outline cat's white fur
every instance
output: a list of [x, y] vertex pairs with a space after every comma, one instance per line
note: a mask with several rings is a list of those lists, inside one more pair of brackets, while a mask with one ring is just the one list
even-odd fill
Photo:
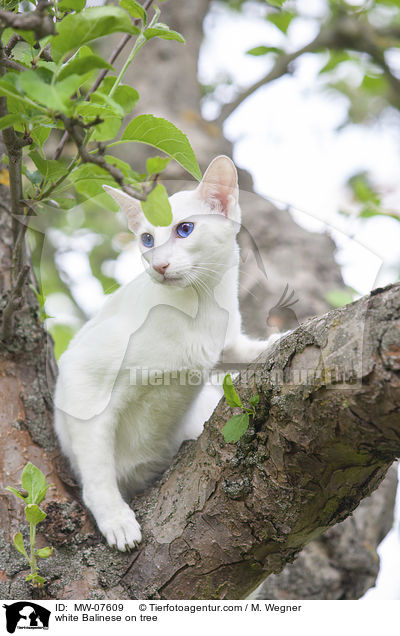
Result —
[[[154, 247], [147, 249], [141, 244], [142, 255], [147, 270], [109, 297], [100, 312], [81, 329], [60, 359], [55, 398], [56, 409], [55, 426], [61, 445], [82, 485], [84, 500], [109, 544], [125, 551], [141, 540], [141, 532], [134, 513], [123, 498], [141, 490], [165, 470], [184, 439], [196, 437], [221, 394], [220, 389], [188, 382], [187, 370], [210, 371], [220, 359], [234, 363], [250, 362], [268, 346], [269, 342], [252, 340], [242, 333], [238, 301], [238, 250], [236, 235], [240, 227], [240, 212], [236, 169], [229, 158], [220, 155], [210, 165], [196, 190], [179, 192], [169, 198], [174, 219], [169, 227], [154, 227], [144, 218], [140, 203], [117, 189], [104, 186], [127, 215], [129, 228], [138, 236], [146, 232], [154, 236]], [[161, 371], [153, 385], [137, 382], [143, 368]], [[176, 226], [184, 220], [194, 223], [193, 232], [186, 238], [177, 237]], [[168, 264], [164, 274], [153, 269]]]

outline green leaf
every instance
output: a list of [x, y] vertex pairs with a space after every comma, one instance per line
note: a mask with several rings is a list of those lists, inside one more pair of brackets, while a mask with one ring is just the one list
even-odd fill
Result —
[[120, 0], [120, 6], [128, 11], [130, 15], [134, 18], [141, 19], [144, 25], [146, 25], [147, 15], [141, 4], [135, 0]]
[[23, 122], [23, 118], [21, 114], [17, 113], [18, 114], [9, 114], [4, 116], [0, 118], [0, 130], [13, 126], [14, 124]]
[[25, 548], [23, 539], [22, 534], [19, 532], [14, 535], [13, 540], [15, 548], [22, 554], [26, 557], [26, 558], [29, 562], [29, 558]]
[[155, 188], [151, 191], [146, 200], [141, 202], [142, 209], [146, 217], [153, 226], [167, 226], [171, 224], [172, 220], [172, 213], [171, 208], [165, 188], [162, 184], [157, 184]]
[[102, 58], [100, 56], [93, 54], [85, 55], [80, 57], [76, 56], [70, 60], [67, 64], [63, 65], [58, 75], [58, 80], [62, 80], [71, 75], [83, 75], [96, 69], [103, 69], [114, 70], [112, 66]]
[[334, 307], [341, 307], [348, 304], [353, 302], [355, 293], [354, 289], [348, 288], [346, 289], [334, 289], [324, 294], [325, 299]]
[[8, 11], [12, 11], [13, 10], [18, 6], [19, 2], [19, 0], [2, 0], [2, 9], [4, 9]]
[[282, 49], [275, 47], [261, 46], [257, 46], [245, 52], [248, 54], [254, 56], [260, 56], [265, 55], [269, 53], [275, 53], [280, 54], [282, 53]]
[[36, 556], [43, 559], [49, 558], [52, 554], [54, 550], [54, 548], [52, 547], [43, 547], [45, 548], [41, 548], [35, 551], [35, 556]]
[[156, 37], [167, 40], [173, 40], [177, 41], [181, 43], [185, 43], [185, 40], [181, 34], [175, 31], [170, 29], [168, 26], [161, 23], [157, 23], [154, 27], [148, 28], [144, 31], [144, 35], [147, 40]]
[[122, 122], [122, 117], [109, 117], [102, 123], [100, 123], [94, 127], [91, 137], [91, 140], [96, 141], [106, 141], [111, 140], [115, 138], [121, 126]]
[[101, 84], [93, 99], [98, 99], [101, 93], [107, 104], [117, 103], [121, 107], [123, 115], [127, 115], [132, 111], [139, 99], [139, 93], [132, 87], [127, 85], [121, 84], [116, 88], [112, 98], [108, 96], [116, 80], [116, 77], [105, 77]]
[[329, 72], [335, 68], [342, 63], [350, 60], [354, 60], [356, 56], [352, 56], [346, 51], [329, 51], [329, 58], [327, 62], [321, 69], [319, 72], [321, 74]]
[[40, 150], [42, 150], [43, 145], [47, 139], [51, 131], [51, 127], [45, 126], [39, 126], [29, 133], [35, 143], [39, 146]]
[[45, 159], [36, 151], [32, 151], [28, 154], [40, 172], [43, 176], [45, 180], [55, 181], [68, 173], [68, 169], [64, 166], [62, 162], [58, 160], [49, 160]]
[[21, 64], [25, 65], [27, 68], [31, 68], [31, 62], [33, 57], [32, 53], [32, 49], [31, 45], [26, 42], [19, 42], [14, 48], [12, 54], [13, 59]]
[[67, 348], [72, 338], [75, 334], [76, 330], [68, 325], [56, 324], [49, 328], [49, 330], [54, 340], [54, 353], [57, 361], [61, 355]]
[[[36, 290], [34, 286], [30, 283], [29, 288], [32, 290], [36, 297], [40, 308], [40, 316], [41, 320], [43, 320], [51, 316], [47, 316], [44, 310], [44, 306], [46, 301], [46, 298], [43, 292], [41, 291]], [[40, 499], [39, 500], [39, 496], [42, 491], [39, 491], [36, 498], [35, 503], [40, 503], [43, 499], [44, 497]], [[48, 487], [47, 485], [46, 489], [46, 491]]]
[[91, 101], [87, 102], [85, 101], [77, 105], [76, 110], [76, 114], [82, 116], [85, 122], [88, 123], [92, 121], [97, 117], [105, 121], [110, 118], [118, 118], [121, 122], [123, 116], [119, 105], [115, 103], [113, 104], [114, 108], [111, 106], [106, 104], [104, 105], [95, 103]]
[[26, 502], [26, 499], [19, 491], [12, 487], [8, 486], [7, 488], [6, 486], [6, 490], [12, 493], [19, 498]]
[[267, 20], [274, 24], [277, 28], [285, 34], [287, 33], [289, 27], [291, 22], [296, 15], [297, 14], [290, 12], [282, 11], [278, 13], [272, 13], [267, 16]]
[[86, 4], [86, 0], [61, 0], [57, 3], [57, 7], [62, 10], [73, 10], [79, 12], [84, 9], [84, 8]]
[[381, 202], [381, 198], [377, 192], [374, 189], [369, 177], [368, 173], [362, 172], [351, 176], [348, 182], [353, 191], [355, 197], [358, 202], [371, 204], [374, 206], [379, 206]]
[[223, 388], [226, 400], [231, 407], [242, 407], [243, 405], [241, 400], [235, 389], [234, 389], [231, 375], [228, 373], [225, 377], [223, 381]]
[[33, 185], [39, 185], [42, 183], [43, 177], [39, 171], [35, 170], [34, 172], [30, 172], [26, 167], [27, 166], [22, 166], [22, 172]]
[[[36, 498], [36, 503], [40, 504], [45, 498], [47, 492], [50, 487], [54, 486], [54, 484], [47, 484], [46, 487], [41, 490], [38, 494]], [[50, 316], [45, 316], [48, 317], [52, 317]]]
[[39, 71], [27, 70], [19, 75], [18, 81], [18, 85], [30, 99], [52, 109], [67, 113], [71, 110], [71, 103], [70, 99], [82, 84], [85, 79], [78, 75], [72, 75], [54, 84], [47, 83], [40, 74]]
[[37, 39], [33, 31], [28, 31], [17, 29], [13, 30], [23, 37], [25, 41], [29, 43], [30, 45], [35, 46]]
[[246, 412], [232, 417], [227, 421], [222, 430], [222, 434], [224, 438], [227, 443], [235, 443], [239, 441], [239, 440], [246, 431], [249, 425], [249, 416]]
[[366, 74], [362, 82], [361, 87], [370, 93], [374, 95], [384, 95], [388, 87], [388, 81], [383, 72], [382, 74], [378, 75], [372, 75]]
[[[17, 80], [18, 76], [13, 73], [7, 73], [0, 81], [0, 96], [4, 96], [8, 98], [8, 106], [10, 111], [10, 97], [13, 101], [13, 110], [17, 109], [24, 112], [24, 106], [29, 110], [36, 107], [36, 104], [34, 103], [28, 98], [21, 94], [15, 85], [12, 80], [12, 76]], [[37, 105], [38, 110], [41, 108]], [[17, 106], [18, 103], [21, 106]]]
[[28, 574], [25, 580], [27, 582], [32, 581], [33, 585], [37, 585], [41, 587], [45, 584], [45, 579], [36, 573], [32, 573], [34, 574]]
[[27, 503], [32, 504], [41, 503], [42, 499], [41, 494], [47, 487], [46, 479], [43, 473], [34, 465], [30, 462], [28, 462], [25, 467], [22, 473], [21, 480], [22, 487], [28, 492], [28, 496], [26, 499]]
[[[133, 87], [126, 85], [119, 85], [113, 94], [113, 100], [119, 104], [123, 110], [125, 115], [129, 114], [132, 111], [139, 99], [139, 95], [137, 91]], [[105, 78], [109, 80], [113, 80], [115, 78]]]
[[162, 172], [170, 161], [171, 160], [169, 157], [165, 158], [156, 156], [158, 157], [152, 157], [147, 159], [146, 164], [146, 170], [149, 175], [157, 174]]
[[259, 395], [258, 394], [254, 394], [256, 395], [251, 396], [249, 400], [250, 405], [254, 407], [259, 403], [260, 399]]
[[132, 185], [140, 187], [141, 180], [140, 176], [136, 171], [132, 170], [131, 166], [126, 162], [112, 155], [105, 155], [105, 158], [108, 163], [115, 166], [119, 168], [123, 174], [126, 180]]
[[121, 32], [139, 35], [140, 31], [137, 27], [133, 25], [129, 16], [125, 10], [119, 7], [111, 6], [102, 6], [100, 7], [91, 7], [77, 14], [69, 14], [57, 25], [58, 35], [52, 38], [51, 50], [53, 59], [58, 62], [69, 52], [91, 41], [106, 35], [116, 32]]
[[[359, 214], [360, 219], [361, 218], [370, 218], [374, 216], [378, 216], [384, 214], [379, 208], [366, 205]], [[386, 216], [393, 216], [393, 218], [397, 218], [395, 217], [397, 216], [391, 215], [390, 214]], [[400, 218], [398, 217], [397, 217], [398, 220]]]
[[275, 7], [280, 8], [281, 8], [286, 1], [287, 0], [267, 0], [268, 4]]
[[40, 509], [38, 505], [34, 504], [29, 504], [25, 509], [25, 514], [28, 522], [36, 526], [39, 523], [45, 519], [47, 515], [44, 511]]
[[[108, 172], [99, 166], [83, 164], [72, 171], [69, 176], [69, 180], [74, 186], [77, 192], [81, 194], [86, 198], [91, 198], [96, 197], [99, 195], [103, 195], [108, 198], [112, 198], [105, 194], [102, 186], [105, 184], [116, 186], [116, 184]], [[116, 205], [111, 209], [117, 209], [117, 205]], [[112, 204], [110, 203], [110, 209]]]
[[201, 172], [196, 158], [188, 140], [185, 134], [167, 120], [149, 115], [140, 115], [131, 121], [126, 128], [120, 141], [115, 144], [131, 141], [145, 143], [158, 149], [173, 158], [184, 168], [197, 179], [201, 180]]

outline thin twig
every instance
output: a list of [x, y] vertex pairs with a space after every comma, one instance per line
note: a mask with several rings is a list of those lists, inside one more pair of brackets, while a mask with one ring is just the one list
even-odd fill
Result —
[[2, 338], [5, 342], [10, 338], [12, 331], [12, 320], [15, 310], [21, 302], [21, 295], [22, 287], [30, 269], [28, 265], [25, 265], [19, 273], [18, 277], [9, 297], [7, 304], [3, 310], [2, 331]]
[[251, 95], [260, 88], [288, 73], [292, 62], [305, 54], [325, 49], [342, 50], [348, 49], [366, 53], [381, 67], [397, 94], [400, 93], [400, 81], [392, 72], [385, 59], [381, 38], [391, 38], [395, 39], [400, 37], [400, 27], [373, 28], [367, 21], [361, 21], [345, 14], [341, 19], [322, 26], [321, 30], [314, 40], [293, 53], [284, 53], [280, 54], [271, 70], [263, 77], [237, 96], [235, 100], [224, 106], [215, 122], [220, 125]]
[[[97, 165], [107, 171], [116, 182], [127, 194], [140, 200], [145, 200], [149, 192], [142, 192], [138, 191], [126, 184], [123, 173], [118, 167], [108, 163], [100, 151], [98, 155], [90, 153], [87, 149], [86, 144], [85, 126], [78, 120], [69, 118], [62, 114], [58, 115], [62, 120], [66, 130], [74, 141], [78, 150], [81, 159], [83, 163], [91, 163]], [[99, 144], [97, 149], [102, 150]], [[155, 187], [153, 185], [149, 191]]]
[[290, 65], [298, 58], [304, 54], [328, 47], [331, 43], [331, 33], [322, 29], [315, 39], [300, 49], [292, 53], [284, 53], [279, 56], [271, 70], [267, 74], [244, 91], [240, 93], [234, 101], [225, 105], [222, 109], [220, 114], [214, 123], [222, 124], [247, 98], [263, 86], [281, 77], [288, 72]]
[[[130, 34], [125, 34], [120, 43], [114, 50], [111, 55], [108, 62], [111, 66], [113, 64], [126, 45], [132, 37]], [[110, 70], [106, 68], [101, 71], [98, 76], [96, 80], [91, 88], [88, 92], [85, 98], [87, 102], [90, 98], [90, 97], [97, 89]]]
[[19, 63], [5, 57], [3, 57], [1, 61], [1, 65], [7, 68], [8, 68], [22, 72], [27, 70], [27, 68]]
[[11, 37], [8, 42], [4, 47], [4, 53], [9, 57], [13, 49], [19, 42], [24, 41], [24, 39], [20, 34], [14, 33]]
[[35, 58], [31, 61], [31, 67], [35, 69], [40, 58], [41, 58], [48, 62], [52, 62], [53, 60], [51, 53], [50, 44], [46, 44], [43, 48], [41, 48], [39, 52]]

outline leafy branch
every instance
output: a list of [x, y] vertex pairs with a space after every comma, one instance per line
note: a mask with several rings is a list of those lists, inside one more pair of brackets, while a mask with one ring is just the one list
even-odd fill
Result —
[[[142, 115], [133, 119], [124, 129], [123, 122], [132, 112], [139, 98], [137, 91], [131, 86], [123, 84], [123, 77], [143, 46], [154, 37], [184, 43], [183, 36], [159, 21], [160, 11], [157, 7], [151, 19], [146, 16], [153, 0], [146, 0], [143, 6], [135, 0], [121, 0], [118, 6], [110, 5], [85, 8], [86, 0], [62, 0], [55, 5], [41, 0], [34, 10], [19, 13], [17, 3], [0, 12], [1, 39], [0, 44], [0, 128], [7, 153], [3, 160], [8, 166], [11, 196], [11, 207], [14, 248], [11, 277], [14, 287], [3, 315], [2, 337], [10, 338], [13, 310], [17, 305], [16, 295], [22, 295], [26, 276], [24, 253], [26, 225], [20, 229], [19, 222], [24, 209], [34, 210], [38, 203], [49, 203], [62, 209], [72, 199], [64, 198], [65, 191], [72, 191], [77, 202], [84, 202], [100, 195], [98, 204], [115, 210], [115, 203], [103, 190], [103, 184], [120, 188], [128, 194], [144, 202], [158, 190], [143, 211], [158, 224], [165, 224], [170, 217], [170, 207], [166, 196], [159, 195], [163, 187], [158, 182], [158, 176], [168, 161], [162, 158], [158, 172], [140, 174], [128, 164], [108, 153], [116, 143], [145, 143], [158, 149], [177, 161], [197, 179], [202, 178], [199, 167], [187, 137], [170, 122], [150, 115]], [[107, 62], [91, 48], [91, 42], [114, 33], [124, 34], [122, 40]], [[112, 65], [130, 39], [134, 44], [117, 75]], [[75, 143], [76, 152], [73, 158], [63, 153], [68, 137]], [[59, 136], [61, 130], [62, 135], [54, 154], [53, 143]], [[156, 204], [161, 207], [154, 213]]]
[[45, 519], [47, 515], [39, 506], [45, 498], [47, 491], [53, 484], [47, 484], [45, 476], [36, 466], [29, 462], [25, 467], [21, 476], [22, 491], [9, 486], [5, 489], [10, 492], [23, 501], [25, 505], [25, 515], [29, 525], [29, 552], [26, 550], [22, 533], [17, 531], [13, 539], [16, 550], [25, 556], [30, 568], [30, 572], [25, 580], [31, 583], [33, 587], [37, 586], [40, 587], [44, 585], [45, 579], [39, 575], [39, 570], [38, 559], [45, 559], [51, 556], [53, 552], [53, 547], [36, 548], [36, 531], [37, 525]]
[[[275, 54], [275, 60], [271, 69], [260, 79], [243, 91], [241, 91], [233, 101], [223, 106], [219, 115], [215, 121], [220, 125], [250, 96], [260, 88], [290, 73], [293, 62], [306, 54], [327, 51], [342, 51], [347, 50], [367, 53], [388, 80], [393, 90], [393, 95], [388, 95], [388, 99], [397, 108], [400, 104], [400, 80], [392, 71], [385, 57], [385, 51], [393, 46], [397, 47], [400, 36], [400, 30], [398, 24], [382, 27], [373, 27], [368, 20], [343, 12], [339, 17], [334, 14], [327, 22], [323, 23], [317, 36], [309, 43], [292, 52], [286, 52], [276, 47], [260, 46], [247, 52], [257, 56], [271, 54]], [[296, 17], [295, 13], [283, 12], [269, 17], [270, 21], [275, 23], [285, 34], [292, 19]]]
[[[132, 37], [130, 34], [126, 34], [117, 46], [113, 51], [108, 61], [108, 65], [112, 66]], [[140, 24], [140, 19], [145, 19], [146, 13], [151, 6], [153, 0], [146, 0], [143, 5], [143, 6], [138, 3], [132, 3], [132, 6], [135, 7], [141, 17], [136, 18], [133, 23], [136, 25]], [[109, 69], [105, 67], [99, 74], [93, 85], [89, 90], [85, 98], [85, 101], [89, 101], [90, 97], [100, 86], [107, 74]], [[68, 131], [66, 129], [58, 145], [54, 154], [54, 159], [57, 160], [60, 156], [68, 139], [69, 135]], [[144, 15], [140, 13], [140, 9], [137, 8], [140, 7], [144, 13]]]

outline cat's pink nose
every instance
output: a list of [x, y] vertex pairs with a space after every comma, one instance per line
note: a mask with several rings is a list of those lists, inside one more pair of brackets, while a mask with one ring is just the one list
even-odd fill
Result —
[[165, 273], [168, 267], [169, 267], [169, 263], [167, 263], [165, 264], [157, 265], [153, 265], [153, 269], [155, 270], [162, 275], [165, 275]]

